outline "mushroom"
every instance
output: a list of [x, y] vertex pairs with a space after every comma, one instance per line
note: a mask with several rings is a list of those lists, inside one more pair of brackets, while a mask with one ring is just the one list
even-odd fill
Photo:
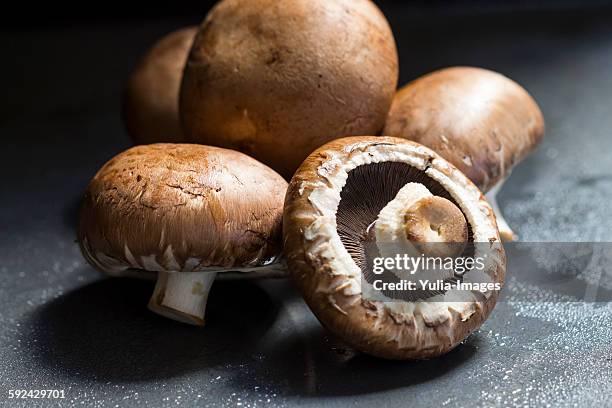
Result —
[[203, 326], [207, 295], [217, 274], [230, 271], [272, 274], [285, 268], [280, 261], [283, 201], [287, 185], [284, 179], [268, 167], [241, 153], [215, 147], [181, 144], [153, 144], [132, 148], [111, 159], [92, 179], [83, 198], [78, 231], [78, 238], [83, 255], [96, 268], [112, 276], [118, 276], [157, 273], [157, 285], [148, 307], [155, 312], [182, 322]]
[[[435, 270], [432, 275], [452, 274], [445, 277], [444, 282], [485, 282], [501, 287], [505, 277], [506, 260], [492, 209], [476, 186], [460, 171], [430, 149], [405, 139], [373, 136], [344, 138], [326, 144], [310, 155], [296, 172], [288, 187], [283, 218], [284, 254], [291, 274], [308, 305], [323, 325], [353, 347], [368, 354], [389, 359], [424, 359], [444, 354], [456, 346], [485, 321], [496, 304], [499, 290], [417, 290], [404, 299], [388, 296], [383, 292], [376, 299], [366, 294], [372, 291], [371, 273], [368, 253], [373, 240], [378, 253], [384, 252], [388, 243], [398, 245], [404, 242], [431, 255], [455, 256], [460, 253], [484, 260], [481, 268], [471, 268], [467, 271]], [[441, 242], [438, 248], [433, 242]]]
[[513, 167], [525, 157], [543, 138], [545, 126], [543, 116], [536, 102], [520, 85], [500, 74], [484, 69], [469, 67], [452, 67], [433, 72], [410, 83], [398, 91], [394, 99], [383, 134], [408, 139], [430, 147], [466, 174], [487, 196], [497, 215], [497, 220], [502, 238], [510, 241], [517, 238], [502, 216], [495, 196]]
[[371, 0], [222, 0], [212, 9], [199, 29], [185, 69], [180, 98], [180, 115], [186, 137], [192, 142], [235, 149], [253, 156], [289, 179], [308, 154], [327, 141], [348, 135], [378, 134], [382, 130], [397, 85], [398, 73], [398, 58], [393, 34], [385, 17]]
[[128, 78], [123, 94], [123, 119], [129, 134], [136, 144], [145, 144], [161, 142], [183, 142], [184, 138], [180, 123], [178, 109], [178, 102], [181, 79], [187, 57], [198, 27], [188, 27], [173, 32], [165, 36], [152, 46], [140, 60]]

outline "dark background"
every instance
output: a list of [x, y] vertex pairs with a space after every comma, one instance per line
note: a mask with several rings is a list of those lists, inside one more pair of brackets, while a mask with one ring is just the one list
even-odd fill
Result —
[[[612, 406], [612, 308], [609, 302], [574, 302], [520, 279], [519, 260], [510, 260], [506, 296], [483, 327], [449, 355], [427, 362], [387, 362], [352, 353], [325, 333], [288, 282], [215, 283], [208, 310], [208, 325], [203, 331], [171, 322], [148, 312], [145, 306], [152, 287], [151, 283], [105, 279], [84, 262], [74, 241], [75, 219], [81, 194], [90, 178], [105, 161], [131, 145], [118, 114], [122, 84], [141, 53], [159, 37], [174, 29], [203, 20], [209, 2], [188, 1], [160, 6], [142, 3], [16, 4], [17, 10], [3, 10], [0, 43], [0, 138], [0, 402], [6, 402], [9, 389], [63, 388], [68, 398], [65, 405], [135, 406], [139, 405], [306, 406], [504, 406], [526, 404], [533, 406]], [[547, 122], [547, 136], [540, 148], [514, 171], [500, 197], [507, 219], [524, 241], [609, 241], [612, 224], [612, 9], [604, 2], [419, 2], [379, 1], [391, 23], [399, 46], [402, 84], [432, 70], [451, 65], [474, 65], [496, 70], [523, 84], [541, 105]], [[608, 272], [599, 284], [610, 289], [612, 278]], [[11, 404], [30, 407], [33, 401], [21, 400]]]
[[[195, 22], [200, 20], [217, 1], [211, 0], [184, 0], [175, 2], [149, 2], [139, 1], [121, 2], [105, 1], [44, 3], [40, 2], [15, 2], [2, 18], [5, 28], [27, 28], [34, 24], [55, 27], [59, 25], [76, 25], [85, 23], [130, 20], [136, 21], [157, 18], [188, 18]], [[579, 10], [610, 7], [610, 0], [444, 0], [379, 0], [375, 2], [386, 15], [401, 8], [403, 13], [426, 15], [433, 13], [450, 14], [480, 14], [494, 12], [518, 12], [540, 10]]]

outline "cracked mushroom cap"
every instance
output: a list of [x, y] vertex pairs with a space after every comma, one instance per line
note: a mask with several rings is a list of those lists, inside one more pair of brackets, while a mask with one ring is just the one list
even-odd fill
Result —
[[542, 113], [534, 99], [517, 83], [498, 73], [484, 69], [471, 67], [452, 67], [433, 72], [414, 81], [399, 90], [394, 98], [383, 135], [406, 138], [431, 148], [462, 171], [482, 190], [486, 192], [505, 177], [512, 167], [532, 151], [543, 138], [545, 125]]
[[222, 0], [211, 10], [198, 32], [185, 69], [180, 98], [180, 113], [184, 131], [189, 141], [239, 150], [265, 163], [289, 179], [303, 160], [318, 147], [330, 140], [348, 135], [378, 134], [382, 130], [397, 86], [398, 72], [398, 57], [393, 33], [385, 17], [371, 0]]
[[84, 196], [80, 216], [78, 236], [83, 254], [90, 263], [109, 275], [123, 276], [130, 271], [143, 272], [198, 272], [228, 268], [256, 266], [272, 261], [281, 251], [281, 230], [283, 202], [287, 184], [277, 173], [253, 159], [239, 152], [213, 147], [183, 144], [154, 144], [131, 148], [108, 161], [91, 181]]
[[180, 86], [187, 57], [197, 30], [195, 26], [181, 29], [168, 34], [154, 44], [140, 60], [128, 78], [123, 94], [123, 119], [129, 134], [136, 144], [147, 144], [161, 142], [169, 142], [178, 143], [184, 141], [178, 111]]
[[[483, 243], [483, 246], [473, 246], [473, 257], [482, 256], [483, 247], [487, 249], [485, 266], [482, 271], [467, 271], [462, 279], [502, 283], [505, 275], [505, 256], [492, 210], [477, 187], [462, 173], [430, 149], [404, 139], [385, 137], [349, 137], [328, 143], [310, 155], [291, 180], [285, 202], [284, 223], [284, 252], [292, 275], [307, 303], [322, 324], [349, 344], [362, 352], [389, 359], [421, 359], [441, 355], [456, 346], [485, 321], [496, 304], [498, 291], [426, 294], [423, 298], [412, 301], [399, 301], [395, 299], [373, 300], [364, 298], [364, 290], [369, 283], [365, 278], [365, 254], [370, 229], [383, 209], [395, 200], [401, 189], [417, 182], [425, 187], [423, 194], [425, 202], [430, 200], [429, 194], [442, 198], [461, 210], [468, 228], [467, 236], [470, 243]], [[452, 211], [447, 216], [459, 227], [465, 222]], [[451, 233], [451, 239], [462, 233]]]

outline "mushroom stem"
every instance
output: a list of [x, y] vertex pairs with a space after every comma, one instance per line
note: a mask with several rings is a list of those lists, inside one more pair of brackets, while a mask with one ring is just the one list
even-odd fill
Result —
[[154, 292], [149, 302], [148, 306], [150, 310], [165, 317], [185, 323], [200, 326], [204, 326], [204, 316], [209, 293], [212, 284], [216, 276], [216, 272], [159, 272]]
[[413, 247], [420, 253], [434, 257], [459, 256], [463, 251], [467, 242], [467, 222], [461, 210], [453, 203], [445, 198], [433, 195], [422, 183], [408, 183], [400, 190], [396, 196], [380, 213], [375, 226], [377, 245], [388, 245], [392, 242], [404, 247]]
[[467, 222], [461, 210], [452, 202], [442, 197], [436, 196], [421, 198], [406, 210], [404, 217], [406, 236], [412, 242], [425, 254], [429, 256], [459, 256], [465, 248], [468, 237]]
[[247, 278], [257, 279], [270, 278], [281, 278], [286, 277], [288, 273], [285, 261], [277, 258], [275, 261], [265, 265], [245, 267], [220, 268], [205, 272], [158, 272], [155, 289], [148, 305], [150, 310], [165, 317], [181, 322], [203, 327], [205, 323], [204, 317], [208, 298], [211, 287], [217, 275], [226, 276], [227, 280]]
[[503, 179], [488, 191], [485, 195], [493, 210], [494, 211], [500, 236], [503, 242], [512, 242], [518, 240], [518, 237], [511, 228], [505, 219], [497, 201], [497, 195], [501, 189], [506, 179]]

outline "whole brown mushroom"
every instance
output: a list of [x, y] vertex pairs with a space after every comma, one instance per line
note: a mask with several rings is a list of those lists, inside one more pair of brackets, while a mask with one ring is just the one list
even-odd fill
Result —
[[96, 268], [112, 276], [119, 276], [157, 273], [157, 285], [149, 304], [150, 309], [169, 318], [202, 326], [209, 291], [217, 273], [232, 272], [266, 274], [285, 269], [280, 263], [282, 210], [287, 184], [282, 177], [264, 165], [241, 153], [215, 147], [181, 144], [153, 144], [129, 149], [106, 163], [90, 182], [83, 199], [78, 232], [78, 238], [84, 256]]
[[433, 72], [410, 83], [398, 91], [394, 99], [383, 134], [408, 139], [430, 147], [461, 170], [484, 192], [496, 211], [499, 228], [504, 240], [513, 240], [516, 236], [502, 217], [495, 196], [513, 167], [532, 151], [543, 138], [545, 126], [543, 116], [536, 102], [520, 85], [499, 73], [475, 67], [452, 67]]
[[181, 90], [180, 111], [184, 131], [188, 141], [236, 149], [251, 155], [289, 178], [309, 153], [329, 140], [348, 135], [378, 134], [382, 129], [397, 85], [398, 73], [398, 58], [393, 34], [383, 14], [370, 0], [222, 0], [209, 13], [198, 32], [186, 66]]
[[[373, 239], [381, 254], [388, 245], [434, 243], [441, 243], [442, 252], [433, 251], [433, 255], [454, 257], [460, 252], [484, 259], [481, 269], [434, 271], [452, 274], [446, 279], [456, 279], [462, 282], [483, 282], [501, 287], [505, 277], [506, 260], [492, 210], [477, 187], [459, 170], [428, 148], [404, 139], [385, 137], [349, 137], [328, 143], [310, 155], [298, 170], [289, 184], [284, 211], [284, 250], [289, 269], [307, 303], [322, 324], [350, 345], [363, 352], [388, 359], [419, 359], [435, 357], [447, 352], [456, 346], [485, 321], [495, 306], [499, 290], [423, 290], [406, 299], [392, 298], [383, 293], [377, 298], [370, 298], [372, 283], [368, 277], [368, 249]], [[451, 242], [460, 245], [449, 250]]]
[[147, 144], [161, 142], [180, 142], [184, 140], [179, 118], [178, 105], [180, 85], [186, 60], [198, 27], [188, 27], [173, 32], [165, 36], [153, 45], [140, 60], [128, 78], [123, 94], [123, 119], [129, 134], [136, 144]]

